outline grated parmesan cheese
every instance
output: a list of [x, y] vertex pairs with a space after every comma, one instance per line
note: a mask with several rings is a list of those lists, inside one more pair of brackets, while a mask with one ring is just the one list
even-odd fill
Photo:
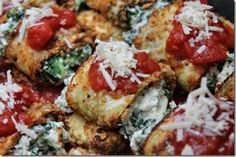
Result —
[[179, 142], [183, 140], [183, 129], [177, 129], [177, 142]]
[[116, 88], [116, 87], [113, 82], [112, 79], [107, 71], [106, 71], [104, 66], [103, 63], [100, 63], [99, 66], [101, 73], [102, 71], [103, 76], [108, 84], [109, 86], [112, 90], [113, 92]]
[[139, 77], [141, 77], [146, 78], [150, 76], [150, 74], [137, 73], [135, 75]]
[[191, 38], [189, 41], [189, 42], [192, 48], [193, 47], [195, 42], [199, 42], [199, 41], [207, 38], [209, 39], [212, 34], [212, 31], [222, 32], [225, 30], [224, 29], [219, 27], [213, 26], [209, 26], [208, 23], [211, 18], [214, 23], [218, 23], [218, 18], [216, 14], [212, 12], [208, 11], [213, 8], [213, 7], [209, 5], [203, 4], [198, 0], [194, 1], [186, 1], [185, 0], [184, 5], [181, 10], [181, 13], [175, 16], [174, 19], [181, 23], [182, 25], [183, 30], [184, 34], [189, 35], [191, 31], [195, 30], [191, 28], [194, 28], [199, 30], [199, 32], [195, 39]]
[[[144, 51], [137, 50], [134, 46], [130, 46], [126, 43], [122, 41], [115, 41], [111, 40], [108, 42], [97, 40], [94, 42], [98, 43], [95, 53], [96, 56], [95, 61], [98, 60], [102, 62], [99, 66], [102, 73], [105, 79], [109, 86], [112, 90], [113, 92], [116, 88], [116, 85], [114, 81], [113, 82], [111, 78], [120, 76], [125, 78], [130, 77], [131, 81], [136, 82], [141, 85], [141, 82], [137, 75], [132, 72], [132, 69], [136, 68], [137, 61], [134, 57], [135, 54], [139, 52], [143, 52]], [[108, 66], [111, 70], [111, 75], [104, 69], [108, 68]], [[138, 73], [143, 77], [147, 77], [149, 75]]]
[[198, 55], [199, 54], [203, 53], [206, 49], [206, 45], [203, 45], [200, 47], [199, 48], [197, 51]]
[[209, 31], [223, 32], [224, 30], [225, 29], [218, 27], [214, 26], [210, 26], [208, 27]]
[[189, 145], [187, 143], [182, 151], [181, 155], [194, 155], [194, 153], [192, 147]]
[[5, 108], [5, 104], [4, 106], [3, 102], [0, 101], [0, 116], [2, 114]]
[[64, 36], [64, 40], [67, 45], [69, 48], [73, 48], [72, 43], [65, 37]]
[[105, 42], [98, 40], [94, 41], [97, 43], [98, 43], [95, 53], [97, 56], [97, 60], [103, 61], [104, 66], [106, 67], [110, 67], [113, 75], [114, 73], [116, 78], [118, 76], [125, 77], [131, 75], [132, 71], [132, 68], [136, 68], [137, 61], [138, 60], [134, 59], [135, 52], [136, 54], [138, 50], [133, 46], [130, 47], [128, 44], [122, 41], [116, 41], [110, 40], [109, 42]]
[[130, 77], [131, 81], [136, 82], [139, 84], [141, 84], [141, 80], [133, 73], [131, 75], [131, 79]]
[[3, 121], [3, 124], [7, 124], [8, 123], [8, 119], [6, 117]]
[[[196, 127], [203, 127], [205, 131], [202, 133], [213, 136], [217, 135], [221, 135], [221, 132], [228, 127], [229, 122], [233, 122], [233, 121], [229, 116], [229, 112], [231, 109], [230, 104], [227, 103], [220, 100], [216, 98], [212, 95], [207, 87], [207, 80], [206, 78], [202, 78], [200, 88], [197, 89], [191, 92], [188, 96], [186, 103], [182, 105], [180, 105], [178, 109], [183, 109], [185, 112], [181, 115], [181, 121], [177, 121], [177, 117], [180, 118], [177, 116], [175, 119], [173, 123], [166, 124], [161, 126], [161, 129], [165, 130], [182, 129], [180, 128], [186, 129], [190, 128], [194, 129]], [[218, 109], [218, 106], [222, 111], [222, 112], [218, 117], [217, 119], [214, 118]]]
[[[12, 79], [11, 72], [9, 69], [7, 72], [7, 82], [3, 83], [0, 84], [0, 100], [5, 101], [8, 107], [8, 108], [13, 109], [14, 107], [15, 102], [14, 97], [14, 93], [17, 93], [21, 91], [23, 89], [15, 83], [12, 82]], [[4, 111], [3, 110], [2, 111], [0, 107], [0, 112]]]

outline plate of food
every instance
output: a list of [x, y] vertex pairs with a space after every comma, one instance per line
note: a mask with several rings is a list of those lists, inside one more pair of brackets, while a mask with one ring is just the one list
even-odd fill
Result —
[[147, 155], [235, 155], [235, 144], [234, 70], [234, 0], [105, 0], [101, 1], [89, 0], [0, 0], [0, 155]]

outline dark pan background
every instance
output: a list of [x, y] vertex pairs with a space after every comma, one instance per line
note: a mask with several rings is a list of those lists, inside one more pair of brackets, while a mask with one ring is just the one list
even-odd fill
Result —
[[234, 0], [208, 0], [209, 4], [213, 6], [214, 6], [214, 10], [219, 13], [219, 14], [223, 16], [227, 19], [234, 23]]

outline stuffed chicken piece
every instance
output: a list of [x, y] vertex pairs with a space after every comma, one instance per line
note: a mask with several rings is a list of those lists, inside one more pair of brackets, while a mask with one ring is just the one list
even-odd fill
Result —
[[154, 128], [149, 136], [146, 140], [143, 148], [142, 153], [146, 155], [214, 155], [218, 154], [225, 155], [233, 154], [234, 150], [234, 106], [233, 102], [218, 99], [213, 95], [211, 93], [207, 86], [207, 80], [205, 76], [201, 82], [201, 87], [191, 92], [190, 93], [185, 103], [179, 105], [177, 109], [172, 113], [158, 125]]
[[[55, 85], [61, 84], [64, 78], [68, 76], [71, 72], [85, 61], [92, 54], [92, 47], [96, 38], [106, 40], [110, 38], [117, 29], [100, 15], [93, 12], [86, 14], [82, 13], [77, 15], [75, 12], [56, 6], [45, 5], [43, 8], [24, 8], [23, 6], [11, 9], [8, 13], [8, 19], [2, 25], [14, 24], [10, 30], [4, 30], [4, 32], [12, 32], [12, 34], [8, 33], [5, 33], [7, 37], [6, 40], [7, 44], [3, 45], [2, 52], [3, 56], [10, 60], [20, 70], [30, 77], [34, 82], [39, 83], [50, 82]], [[80, 25], [88, 22], [89, 19], [94, 19], [91, 24], [96, 29], [90, 30], [93, 28]], [[101, 29], [101, 23], [106, 25], [104, 27], [112, 32], [107, 32]]]
[[87, 0], [86, 3], [88, 7], [95, 10], [99, 12], [111, 21], [116, 25], [121, 27], [122, 28], [130, 28], [130, 16], [132, 16], [132, 10], [136, 10], [137, 8], [143, 10], [150, 8], [154, 5], [156, 1], [154, 0], [142, 1], [144, 0], [107, 0], [101, 1], [91, 0]]
[[[66, 93], [68, 103], [75, 111], [83, 115], [86, 119], [94, 122], [102, 126], [108, 126], [113, 128], [117, 127], [119, 122], [124, 121], [132, 110], [133, 102], [140, 96], [140, 92], [146, 88], [150, 88], [154, 86], [161, 88], [162, 92], [156, 94], [162, 96], [172, 95], [171, 94], [175, 86], [175, 77], [173, 72], [168, 65], [159, 64], [154, 60], [149, 58], [148, 54], [132, 47], [123, 42], [115, 41], [106, 42], [98, 41], [98, 45], [96, 49], [95, 55], [89, 58], [76, 73], [68, 87], [67, 95]], [[150, 107], [159, 108], [158, 104]], [[167, 101], [169, 101], [166, 97]]]
[[[91, 151], [96, 154], [110, 155], [115, 154], [125, 154], [129, 152], [129, 148], [128, 143], [117, 131], [107, 129], [99, 126], [93, 123], [88, 122], [84, 120], [84, 118], [79, 115], [75, 113], [67, 118], [66, 120], [66, 124], [68, 129], [68, 131], [71, 137], [72, 142], [76, 143], [79, 146], [83, 148]], [[82, 150], [81, 154], [87, 154], [89, 152], [85, 153]]]
[[[135, 38], [133, 43], [140, 49], [146, 49], [150, 50], [151, 56], [159, 60], [163, 60], [170, 64], [176, 73], [179, 86], [185, 90], [190, 91], [197, 87], [200, 81], [200, 79], [205, 73], [211, 63], [220, 61], [226, 59], [229, 49], [234, 47], [233, 43], [234, 39], [233, 33], [234, 29], [231, 23], [212, 11], [213, 7], [205, 4], [199, 1], [190, 1], [190, 2], [179, 0], [177, 2], [162, 9], [156, 10], [153, 12], [149, 20], [148, 24], [141, 28], [140, 34]], [[199, 11], [198, 8], [202, 8]]]
[[[0, 77], [0, 87], [1, 85], [0, 94], [1, 92], [0, 99], [0, 120], [1, 118], [0, 125], [0, 143], [1, 147], [0, 150], [0, 154], [3, 155], [7, 154], [10, 149], [15, 145], [20, 137], [25, 134], [33, 138], [37, 135], [30, 128], [35, 125], [41, 123], [47, 115], [55, 113], [59, 114], [60, 112], [56, 106], [49, 103], [42, 99], [38, 92], [31, 87], [24, 83], [17, 83], [13, 78], [10, 70], [8, 70], [5, 77], [3, 73]], [[2, 68], [4, 67], [3, 62], [1, 62]]]
[[[88, 59], [76, 73], [70, 83], [66, 94], [67, 102], [74, 111], [82, 115], [86, 120], [108, 128], [119, 128], [122, 135], [128, 140], [129, 140], [131, 145], [138, 143], [141, 146], [152, 129], [157, 124], [169, 113], [172, 105], [172, 94], [175, 87], [175, 75], [170, 66], [160, 63], [153, 59], [151, 59], [145, 51], [139, 50], [123, 42], [117, 41], [108, 41], [110, 42], [97, 41], [98, 44], [94, 55]], [[140, 147], [131, 147], [133, 152], [140, 150]]]

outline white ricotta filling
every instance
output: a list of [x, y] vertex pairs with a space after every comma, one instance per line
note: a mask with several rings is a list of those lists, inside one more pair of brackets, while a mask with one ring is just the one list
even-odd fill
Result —
[[[133, 105], [134, 106], [132, 110], [133, 110], [128, 117], [127, 122], [126, 120], [125, 125], [122, 129], [121, 127], [120, 133], [130, 140], [130, 145], [132, 150], [135, 154], [139, 154], [140, 148], [141, 147], [142, 147], [144, 141], [155, 125], [159, 123], [164, 117], [167, 113], [168, 99], [165, 93], [164, 88], [163, 90], [160, 84], [159, 86], [155, 86], [145, 90], [138, 96]], [[166, 82], [162, 81], [161, 84]], [[136, 121], [133, 120], [135, 119]]]
[[64, 82], [65, 86], [62, 91], [60, 96], [58, 97], [57, 98], [54, 103], [61, 109], [67, 113], [71, 113], [72, 111], [72, 110], [69, 106], [66, 99], [66, 93], [69, 85], [72, 79], [75, 74], [76, 73], [72, 73], [71, 75], [66, 78], [65, 78]]
[[226, 61], [221, 72], [217, 75], [217, 78], [219, 83], [223, 83], [234, 71], [234, 61], [230, 62], [231, 61]]
[[[20, 139], [18, 143], [11, 151], [12, 155], [57, 155], [64, 154], [66, 153], [63, 147], [63, 145], [69, 138], [68, 132], [63, 128], [64, 126], [62, 122], [59, 122], [51, 121], [44, 125], [38, 125], [33, 127], [32, 130], [38, 134], [34, 140], [31, 136], [23, 135]], [[61, 130], [63, 131], [58, 131]]]

